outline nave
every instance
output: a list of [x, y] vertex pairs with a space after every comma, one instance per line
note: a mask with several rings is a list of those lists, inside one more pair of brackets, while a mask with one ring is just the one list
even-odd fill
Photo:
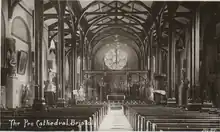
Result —
[[50, 131], [54, 130], [59, 131], [220, 131], [220, 118], [219, 114], [205, 112], [199, 111], [187, 111], [187, 110], [174, 107], [170, 107], [162, 105], [146, 104], [135, 104], [126, 102], [125, 104], [115, 103], [115, 105], [103, 104], [96, 105], [84, 104], [80, 104], [74, 107], [62, 108], [51, 108], [46, 111], [42, 112], [38, 112], [31, 110], [18, 110], [14, 111], [10, 110], [5, 111], [1, 111], [1, 130], [24, 130], [35, 131], [39, 130], [44, 131]]
[[77, 130], [85, 131], [108, 130], [117, 131], [121, 130], [130, 131], [164, 131], [168, 130], [172, 131], [215, 130], [219, 127], [220, 99], [220, 18], [220, 3], [203, 1], [190, 2], [184, 1], [152, 1], [130, 0], [93, 0], [89, 1], [81, 0], [0, 0], [1, 6], [1, 41], [0, 48], [1, 94], [0, 98], [1, 116], [1, 130]]

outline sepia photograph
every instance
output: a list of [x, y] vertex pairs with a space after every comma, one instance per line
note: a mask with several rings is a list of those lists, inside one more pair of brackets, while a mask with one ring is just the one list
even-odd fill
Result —
[[122, 131], [126, 132], [135, 131], [185, 131], [220, 132], [220, 1], [182, 1], [176, 0], [172, 1], [144, 0], [0, 0], [1, 12], [0, 16], [1, 20], [0, 27], [1, 31], [0, 56], [1, 85], [0, 90], [0, 131]]

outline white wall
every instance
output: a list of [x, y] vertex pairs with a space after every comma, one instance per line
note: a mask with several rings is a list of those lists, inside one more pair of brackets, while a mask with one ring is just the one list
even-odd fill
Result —
[[[26, 9], [28, 10], [28, 12], [22, 8], [19, 4], [17, 4], [13, 11], [12, 18], [9, 20], [6, 19], [5, 21], [6, 25], [6, 34], [10, 39], [10, 37], [15, 39], [16, 41], [16, 51], [20, 51], [22, 50], [27, 52], [29, 57], [30, 53], [31, 55], [31, 51], [34, 51], [34, 45], [33, 26], [33, 20], [32, 15], [30, 9]], [[14, 93], [13, 92], [15, 98], [13, 100], [17, 102], [18, 102], [17, 106], [21, 106], [21, 94], [22, 88], [21, 90], [22, 84], [28, 84], [30, 87], [30, 99], [29, 103], [31, 104], [33, 103], [34, 95], [34, 91], [33, 82], [31, 79], [32, 75], [34, 71], [31, 71], [32, 64], [29, 63], [29, 61], [28, 62], [26, 66], [26, 70], [24, 75], [21, 75], [17, 74], [17, 76], [16, 87], [13, 87], [14, 90], [18, 92]], [[29, 30], [30, 34], [30, 44], [28, 44], [15, 36], [12, 35], [12, 31], [11, 26], [12, 28], [12, 23], [15, 17], [17, 17], [17, 16], [21, 17], [25, 22]], [[43, 49], [43, 63], [44, 67], [43, 71], [44, 75], [43, 79], [46, 80], [47, 80], [48, 76], [47, 70], [47, 66], [48, 46], [48, 32], [46, 28], [44, 28]], [[3, 7], [3, 14], [8, 15], [8, 9], [5, 7]], [[25, 8], [26, 8], [26, 6], [21, 4], [23, 4], [23, 2], [20, 2], [21, 5]], [[7, 5], [7, 2], [5, 1], [4, 5], [8, 6]], [[28, 57], [29, 60], [32, 59], [33, 58]]]

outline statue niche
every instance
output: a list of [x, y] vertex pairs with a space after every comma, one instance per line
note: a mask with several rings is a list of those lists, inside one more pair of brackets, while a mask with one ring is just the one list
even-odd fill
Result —
[[6, 57], [7, 63], [8, 73], [7, 71], [8, 76], [16, 76], [17, 66], [17, 60], [15, 46], [15, 41], [16, 43], [15, 39], [11, 38], [7, 38], [6, 41], [7, 49], [6, 47], [7, 55], [7, 59]]

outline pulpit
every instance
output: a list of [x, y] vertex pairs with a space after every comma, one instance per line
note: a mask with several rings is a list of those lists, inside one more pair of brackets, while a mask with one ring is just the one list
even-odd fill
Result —
[[166, 104], [167, 100], [166, 96], [166, 92], [163, 90], [154, 90], [154, 100], [156, 104]]
[[164, 82], [165, 76], [163, 75], [155, 75], [154, 77], [156, 85], [157, 86], [155, 86], [157, 90], [164, 90], [165, 92]]
[[157, 105], [158, 104], [166, 104], [167, 101], [165, 88], [164, 83], [165, 76], [163, 75], [155, 75], [154, 77], [156, 85], [157, 86], [155, 86], [157, 90], [154, 91], [154, 99]]

